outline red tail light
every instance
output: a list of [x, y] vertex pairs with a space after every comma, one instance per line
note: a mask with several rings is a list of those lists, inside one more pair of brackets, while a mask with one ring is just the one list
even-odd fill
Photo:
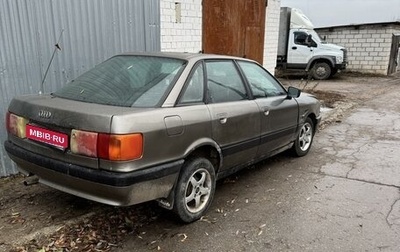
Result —
[[141, 158], [143, 153], [143, 136], [139, 133], [122, 135], [98, 133], [76, 130], [72, 130], [71, 135], [71, 151], [76, 154], [84, 155], [92, 157], [96, 157], [108, 160], [117, 161], [127, 161]]
[[117, 161], [122, 161], [138, 159], [142, 157], [143, 151], [143, 138], [142, 134], [113, 135], [103, 134], [99, 134], [98, 141], [98, 155], [100, 158]]
[[98, 133], [83, 131], [73, 129], [71, 133], [71, 137], [70, 146], [72, 152], [78, 154], [84, 155], [92, 157], [97, 157], [97, 143]]
[[28, 122], [28, 120], [20, 116], [18, 116], [12, 113], [7, 112], [6, 115], [6, 124], [7, 132], [21, 138], [25, 138], [26, 136], [26, 126]]

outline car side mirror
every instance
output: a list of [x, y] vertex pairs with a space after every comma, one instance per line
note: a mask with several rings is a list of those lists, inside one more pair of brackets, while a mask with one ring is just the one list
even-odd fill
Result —
[[294, 87], [290, 87], [288, 88], [287, 97], [288, 99], [297, 98], [300, 96], [301, 92], [301, 90]]

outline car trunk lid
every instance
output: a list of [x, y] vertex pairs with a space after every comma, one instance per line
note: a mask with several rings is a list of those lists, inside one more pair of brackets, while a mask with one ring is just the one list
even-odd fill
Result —
[[111, 124], [114, 115], [120, 115], [141, 109], [94, 104], [60, 98], [49, 95], [27, 95], [14, 98], [9, 107], [9, 112], [16, 115], [27, 119], [26, 134], [26, 138], [19, 139], [14, 137], [14, 142], [27, 150], [53, 158], [93, 168], [98, 168], [99, 159], [95, 157], [75, 155], [71, 151], [71, 147], [68, 142], [71, 137], [73, 130], [86, 131], [100, 133], [110, 133]]

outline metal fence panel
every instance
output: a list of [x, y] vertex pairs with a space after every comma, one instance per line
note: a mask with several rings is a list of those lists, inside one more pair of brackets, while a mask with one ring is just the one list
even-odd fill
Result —
[[60, 34], [63, 33], [60, 42], [61, 51], [57, 51], [44, 84], [44, 89], [46, 93], [54, 91], [82, 73], [115, 54], [130, 51], [160, 51], [160, 0], [43, 0], [39, 1], [23, 0], [0, 0], [0, 126], [0, 177], [16, 173], [16, 168], [6, 154], [2, 143], [6, 140], [5, 116], [9, 102], [14, 96], [19, 95], [39, 92], [41, 82]]

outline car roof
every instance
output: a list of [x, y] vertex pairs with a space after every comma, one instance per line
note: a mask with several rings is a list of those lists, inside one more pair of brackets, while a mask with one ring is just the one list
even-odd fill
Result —
[[186, 60], [191, 60], [210, 59], [234, 59], [252, 61], [254, 60], [252, 60], [239, 57], [231, 56], [227, 55], [209, 54], [197, 53], [175, 52], [126, 52], [128, 53], [123, 53], [116, 56], [146, 56], [163, 57], [174, 58]]

